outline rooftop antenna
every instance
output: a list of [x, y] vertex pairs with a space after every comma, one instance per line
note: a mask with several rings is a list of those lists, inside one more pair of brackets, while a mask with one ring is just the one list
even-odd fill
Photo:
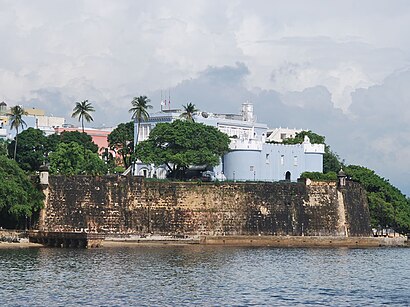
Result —
[[170, 97], [170, 88], [169, 91], [169, 100], [168, 101], [169, 109], [170, 111], [170, 106], [171, 102]]
[[164, 102], [163, 99], [163, 92], [161, 89], [161, 97], [160, 106], [162, 112]]

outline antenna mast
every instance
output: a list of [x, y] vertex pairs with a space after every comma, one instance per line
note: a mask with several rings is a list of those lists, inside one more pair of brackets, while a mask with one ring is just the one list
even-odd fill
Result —
[[168, 100], [169, 109], [170, 111], [170, 106], [171, 102], [170, 97], [170, 88], [169, 91], [169, 102]]

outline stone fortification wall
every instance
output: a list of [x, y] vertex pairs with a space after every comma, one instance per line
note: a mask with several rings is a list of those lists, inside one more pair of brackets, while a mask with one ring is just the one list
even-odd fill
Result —
[[343, 188], [337, 188], [336, 183], [257, 183], [206, 183], [145, 181], [141, 178], [75, 176], [71, 177], [51, 176], [46, 191], [46, 201], [45, 208], [40, 220], [39, 229], [49, 231], [74, 231], [85, 230], [113, 234], [139, 234], [150, 233], [166, 235], [301, 235], [311, 236], [320, 235], [345, 236], [349, 235], [366, 236], [370, 234], [369, 215], [365, 192], [358, 184], [350, 182]]

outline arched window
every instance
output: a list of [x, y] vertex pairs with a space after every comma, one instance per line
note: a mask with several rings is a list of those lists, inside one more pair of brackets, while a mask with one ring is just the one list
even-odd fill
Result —
[[287, 181], [291, 181], [291, 174], [288, 170], [285, 175], [285, 180]]

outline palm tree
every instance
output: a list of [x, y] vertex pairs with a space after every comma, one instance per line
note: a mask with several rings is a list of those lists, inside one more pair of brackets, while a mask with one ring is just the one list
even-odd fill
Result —
[[84, 119], [88, 122], [93, 121], [93, 119], [89, 112], [93, 112], [95, 111], [92, 105], [87, 101], [89, 100], [85, 100], [80, 102], [76, 102], [76, 104], [73, 110], [72, 117], [77, 117], [78, 115], [79, 122], [81, 119], [82, 127], [82, 131], [84, 134]]
[[146, 96], [140, 96], [138, 97], [134, 97], [132, 101], [131, 100], [132, 108], [128, 110], [130, 111], [128, 112], [132, 113], [132, 119], [136, 119], [137, 121], [137, 131], [134, 131], [134, 151], [138, 140], [138, 134], [140, 129], [140, 125], [141, 121], [146, 120], [149, 118], [149, 114], [147, 110], [152, 108], [152, 106], [148, 104], [151, 100]]
[[16, 129], [16, 133], [14, 151], [14, 160], [16, 160], [16, 152], [17, 148], [18, 132], [20, 125], [23, 129], [25, 124], [26, 127], [27, 125], [25, 122], [22, 118], [22, 116], [27, 114], [24, 109], [20, 106], [16, 105], [18, 106], [11, 107], [9, 115], [11, 129], [15, 128]]
[[193, 116], [195, 112], [199, 111], [200, 110], [196, 109], [195, 104], [193, 104], [190, 102], [189, 104], [188, 102], [186, 106], [183, 106], [184, 110], [184, 113], [181, 114], [181, 117], [185, 118], [187, 121], [194, 122]]

